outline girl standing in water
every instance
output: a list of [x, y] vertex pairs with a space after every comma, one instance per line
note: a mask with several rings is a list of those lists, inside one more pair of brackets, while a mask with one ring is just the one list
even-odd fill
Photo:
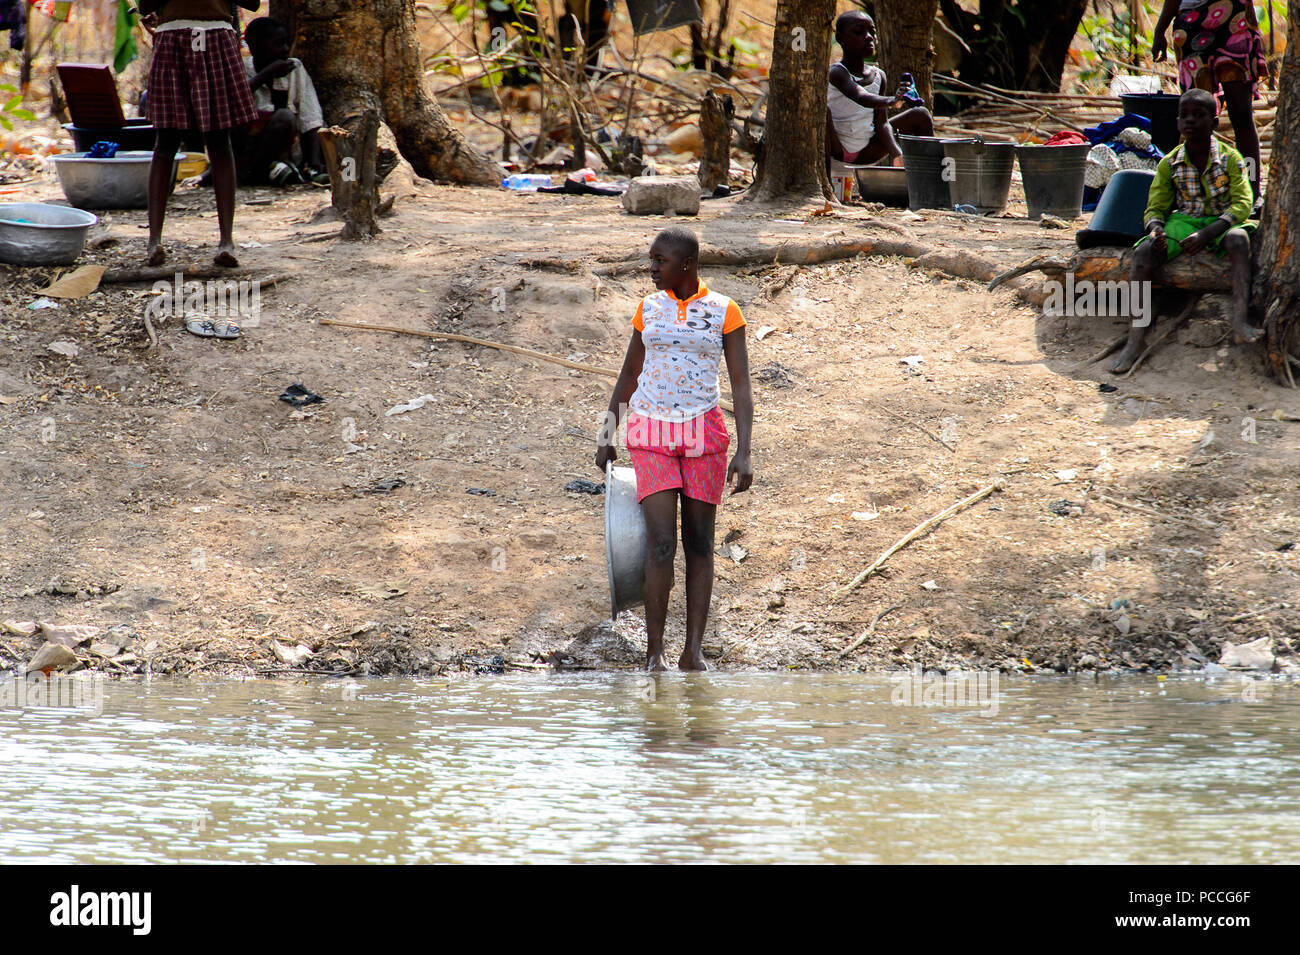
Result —
[[[712, 291], [697, 277], [698, 237], [688, 229], [673, 227], [658, 233], [650, 249], [651, 278], [658, 292], [641, 300], [633, 320], [634, 329], [614, 391], [594, 462], [603, 471], [617, 457], [615, 442], [621, 408], [628, 407], [627, 443], [637, 482], [637, 494], [646, 524], [645, 595], [648, 670], [665, 670], [663, 638], [676, 549], [678, 501], [680, 497], [682, 538], [686, 559], [687, 621], [685, 646], [677, 664], [683, 670], [707, 670], [701, 651], [712, 590], [715, 517], [726, 485], [733, 482], [732, 495], [749, 489], [754, 476], [749, 454], [753, 411], [743, 317], [733, 300]], [[725, 354], [735, 408], [737, 449], [728, 467], [725, 459], [730, 440], [719, 403], [718, 370]]]

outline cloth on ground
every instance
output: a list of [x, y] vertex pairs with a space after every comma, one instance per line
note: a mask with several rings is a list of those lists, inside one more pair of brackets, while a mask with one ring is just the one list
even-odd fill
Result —
[[566, 179], [563, 185], [555, 187], [538, 187], [537, 192], [544, 193], [582, 195], [611, 196], [619, 196], [626, 190], [626, 186], [610, 186], [596, 185], [586, 182], [582, 182]]

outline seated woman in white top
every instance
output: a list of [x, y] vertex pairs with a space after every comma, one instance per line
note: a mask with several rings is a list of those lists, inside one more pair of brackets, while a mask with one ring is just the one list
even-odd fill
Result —
[[830, 66], [828, 92], [827, 151], [829, 157], [844, 162], [858, 164], [874, 163], [888, 156], [896, 167], [903, 165], [901, 152], [893, 133], [922, 136], [933, 136], [933, 122], [929, 112], [923, 105], [908, 109], [890, 119], [886, 118], [887, 108], [902, 102], [903, 85], [891, 96], [882, 94], [887, 77], [879, 67], [865, 63], [865, 58], [876, 53], [876, 38], [874, 20], [862, 11], [851, 11], [840, 15], [836, 21], [836, 39], [843, 51], [842, 60]]

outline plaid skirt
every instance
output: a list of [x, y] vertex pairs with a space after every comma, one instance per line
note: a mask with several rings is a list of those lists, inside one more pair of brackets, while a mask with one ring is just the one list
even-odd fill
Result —
[[200, 44], [194, 41], [201, 36], [190, 29], [160, 31], [155, 34], [153, 59], [150, 71], [146, 112], [154, 127], [172, 129], [227, 130], [242, 126], [259, 118], [240, 53], [239, 36], [232, 28], [202, 31]]

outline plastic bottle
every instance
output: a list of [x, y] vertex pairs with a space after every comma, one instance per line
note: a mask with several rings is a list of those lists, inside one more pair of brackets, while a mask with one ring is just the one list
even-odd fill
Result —
[[550, 175], [536, 174], [514, 174], [502, 180], [502, 188], [518, 191], [535, 191], [540, 187], [550, 187], [552, 184]]

